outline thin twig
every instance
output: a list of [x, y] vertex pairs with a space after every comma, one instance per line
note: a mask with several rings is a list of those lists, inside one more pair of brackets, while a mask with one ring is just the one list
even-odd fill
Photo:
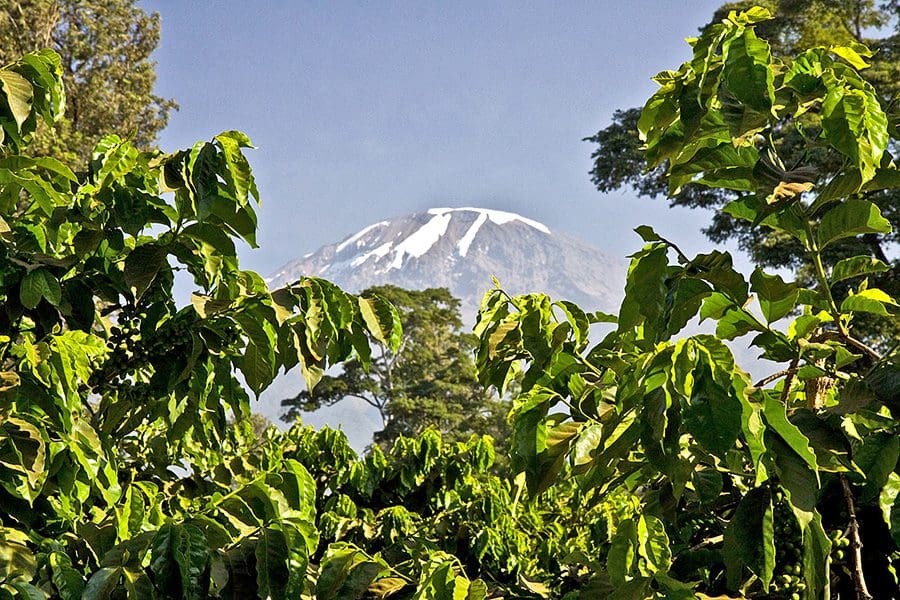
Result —
[[703, 540], [696, 544], [690, 548], [689, 552], [693, 552], [705, 548], [703, 547], [711, 546], [715, 545], [723, 541], [724, 537], [723, 535], [717, 535]]
[[859, 533], [859, 528], [855, 508], [853, 494], [846, 476], [842, 473], [839, 477], [841, 482], [844, 497], [846, 502], [849, 519], [849, 525], [851, 542], [850, 547], [852, 552], [853, 562], [853, 576], [857, 600], [870, 600], [873, 598], [869, 592], [865, 580], [862, 565], [862, 544]]
[[792, 373], [792, 369], [786, 369], [777, 372], [768, 376], [754, 384], [754, 387], [760, 388], [778, 379], [783, 376], [788, 375]]

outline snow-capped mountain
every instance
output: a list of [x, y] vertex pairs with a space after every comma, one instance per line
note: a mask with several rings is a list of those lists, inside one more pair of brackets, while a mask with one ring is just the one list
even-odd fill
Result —
[[513, 213], [480, 208], [437, 208], [371, 224], [338, 243], [329, 245], [286, 264], [269, 278], [270, 285], [278, 286], [306, 275], [326, 278], [354, 293], [373, 285], [390, 283], [411, 289], [445, 287], [462, 300], [462, 312], [466, 321], [472, 323], [484, 292], [492, 287], [491, 277], [495, 276], [506, 291], [514, 294], [541, 291], [555, 298], [575, 301], [587, 310], [616, 310], [622, 296], [626, 267], [625, 260], [615, 259], [584, 243], [550, 229], [543, 224]]

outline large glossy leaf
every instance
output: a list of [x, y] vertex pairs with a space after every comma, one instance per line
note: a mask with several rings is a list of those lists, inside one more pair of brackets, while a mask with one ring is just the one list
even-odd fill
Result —
[[747, 28], [739, 35], [725, 42], [723, 49], [726, 58], [723, 73], [725, 84], [734, 96], [742, 103], [760, 112], [768, 112], [774, 102], [774, 74], [770, 66], [771, 56], [768, 42], [758, 38], [752, 28]]
[[396, 309], [388, 302], [376, 296], [370, 297], [359, 297], [358, 301], [361, 314], [369, 330], [376, 339], [387, 346], [391, 351], [396, 352], [400, 344], [402, 336], [402, 328], [399, 314]]
[[772, 579], [775, 563], [774, 522], [772, 501], [769, 491], [763, 488], [754, 488], [743, 496], [724, 534], [724, 559], [728, 574], [729, 588], [736, 589], [744, 578], [743, 569], [748, 568], [763, 581], [763, 585], [767, 587]]
[[58, 280], [44, 268], [37, 268], [27, 273], [20, 284], [20, 291], [19, 296], [23, 306], [30, 309], [36, 308], [41, 299], [45, 299], [51, 304], [55, 306], [59, 305], [61, 298], [61, 287]]
[[830, 145], [850, 159], [859, 169], [863, 183], [873, 179], [889, 140], [887, 118], [879, 103], [877, 95], [869, 86], [860, 88], [846, 84], [846, 80], [836, 80], [832, 77], [826, 77], [825, 82], [829, 89], [822, 106], [822, 123], [824, 136]]
[[290, 576], [287, 563], [288, 557], [288, 551], [287, 542], [283, 532], [277, 529], [267, 527], [261, 530], [256, 542], [255, 550], [258, 593], [260, 597], [275, 600], [280, 600], [287, 598], [285, 594]]
[[152, 542], [150, 567], [156, 586], [167, 593], [179, 596], [186, 599], [205, 598], [206, 592], [203, 577], [209, 562], [209, 552], [205, 536], [197, 527], [190, 525], [165, 524], [156, 534]]
[[15, 71], [4, 69], [0, 69], [0, 88], [4, 93], [7, 107], [20, 130], [31, 113], [33, 97], [33, 88], [30, 82], [24, 77]]
[[649, 574], [668, 571], [672, 557], [669, 539], [666, 533], [665, 527], [661, 520], [651, 515], [642, 515], [638, 521], [637, 528], [638, 552], [646, 563]]
[[327, 554], [321, 565], [319, 577], [316, 584], [316, 598], [322, 600], [357, 600], [363, 597], [369, 588], [377, 578], [389, 572], [386, 565], [382, 562], [375, 560], [360, 550], [349, 545], [341, 543], [336, 543], [329, 547]]
[[610, 543], [610, 547], [607, 558], [607, 569], [614, 584], [620, 585], [624, 583], [631, 572], [636, 557], [637, 535], [637, 528], [634, 520], [628, 519], [619, 523], [617, 530]]
[[784, 442], [805, 462], [813, 472], [817, 472], [818, 466], [815, 453], [810, 446], [809, 439], [803, 434], [799, 428], [788, 420], [785, 406], [779, 401], [767, 395], [764, 402], [764, 413], [767, 425], [779, 434]]
[[136, 299], [140, 299], [153, 281], [162, 267], [165, 263], [167, 254], [165, 248], [156, 244], [144, 244], [136, 248], [126, 257], [124, 265], [124, 275], [126, 283], [132, 291]]
[[751, 290], [757, 294], [760, 303], [760, 307], [767, 322], [771, 323], [782, 318], [794, 309], [799, 292], [797, 283], [785, 283], [780, 275], [769, 275], [757, 268], [751, 276]]
[[814, 516], [818, 495], [819, 487], [818, 472], [810, 468], [809, 463], [796, 452], [777, 434], [767, 430], [765, 438], [767, 448], [774, 459], [775, 467], [780, 482], [794, 514], [802, 528], [806, 528]]
[[847, 297], [841, 304], [841, 312], [864, 312], [886, 317], [896, 312], [900, 311], [900, 304], [885, 292], [876, 288], [869, 288], [858, 292]]
[[683, 411], [685, 429], [709, 452], [722, 457], [733, 448], [741, 429], [741, 404], [732, 394], [730, 389], [726, 389], [714, 380], [707, 366], [702, 365], [694, 373], [694, 384], [690, 399]]
[[120, 567], [113, 568], [105, 567], [95, 572], [89, 580], [84, 590], [83, 600], [107, 600], [113, 598], [113, 593], [117, 587], [123, 571]]
[[886, 432], [878, 432], [866, 437], [862, 444], [856, 449], [853, 455], [854, 462], [865, 475], [865, 481], [859, 498], [864, 502], [868, 502], [877, 497], [897, 466], [900, 458], [900, 438], [893, 434]]
[[57, 592], [62, 600], [80, 600], [85, 589], [85, 582], [81, 574], [75, 569], [72, 566], [71, 560], [68, 555], [60, 552], [52, 552], [49, 556], [48, 561], [51, 571], [51, 580]]
[[829, 598], [830, 594], [830, 556], [832, 544], [823, 528], [820, 515], [816, 512], [803, 535], [803, 576], [811, 597]]
[[668, 269], [667, 248], [665, 244], [655, 243], [646, 247], [632, 257], [625, 289], [625, 296], [619, 313], [619, 332], [624, 331], [643, 323], [646, 337], [654, 341], [660, 328], [660, 319], [665, 309], [665, 301], [667, 290], [665, 284]]
[[819, 225], [817, 239], [820, 248], [824, 248], [831, 243], [840, 239], [867, 233], [887, 233], [891, 231], [891, 225], [882, 215], [877, 206], [869, 201], [857, 199], [851, 199], [836, 205], [824, 214]]
[[839, 260], [832, 270], [830, 281], [834, 283], [855, 277], [888, 271], [890, 268], [887, 264], [875, 258], [867, 256], [855, 256]]

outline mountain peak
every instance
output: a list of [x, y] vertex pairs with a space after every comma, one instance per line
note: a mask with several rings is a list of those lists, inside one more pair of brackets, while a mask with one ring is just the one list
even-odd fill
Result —
[[507, 290], [513, 293], [544, 291], [557, 298], [565, 298], [581, 303], [589, 310], [614, 308], [622, 294], [624, 264], [583, 243], [551, 230], [544, 224], [512, 212], [474, 207], [439, 207], [374, 223], [343, 239], [285, 265], [268, 281], [279, 286], [303, 275], [326, 277], [349, 291], [357, 292], [370, 286], [389, 283], [412, 289], [446, 287], [462, 300], [464, 317], [473, 317], [485, 290], [491, 288], [491, 277], [496, 276]]

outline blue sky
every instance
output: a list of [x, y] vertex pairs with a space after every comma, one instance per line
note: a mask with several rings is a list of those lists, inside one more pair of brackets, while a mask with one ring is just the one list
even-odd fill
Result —
[[665, 200], [639, 200], [629, 191], [601, 196], [589, 181], [591, 145], [580, 140], [608, 124], [614, 109], [640, 105], [656, 88], [650, 77], [662, 69], [677, 67], [689, 54], [683, 38], [693, 35], [721, 3], [705, 1], [529, 2], [190, 2], [158, 0], [141, 2], [141, 7], [162, 14], [161, 45], [156, 53], [159, 95], [175, 98], [181, 106], [160, 138], [163, 148], [172, 151], [230, 128], [245, 130], [259, 147], [250, 156], [263, 198], [258, 251], [242, 251], [243, 265], [268, 275], [286, 261], [350, 234], [372, 222], [433, 206], [481, 206], [518, 212], [622, 257], [641, 245], [632, 228], [647, 222], [691, 251], [709, 245], [698, 232], [709, 216], [698, 211], [668, 210]]
[[[160, 138], [163, 149], [176, 150], [227, 129], [243, 129], [259, 148], [249, 154], [262, 196], [258, 250], [242, 249], [242, 265], [268, 276], [287, 261], [341, 239], [376, 221], [436, 206], [479, 206], [517, 212], [623, 258], [643, 244], [632, 229], [647, 223], [690, 253], [710, 248], [699, 230], [710, 220], [707, 212], [668, 208], [665, 200], [638, 199], [629, 190], [603, 195], [589, 181], [592, 146], [581, 139], [608, 125], [614, 109], [641, 105], [656, 89], [650, 78], [660, 70], [675, 68], [690, 55], [684, 38], [694, 35], [719, 5], [719, 1], [521, 2], [318, 3], [154, 0], [140, 3], [145, 9], [162, 14], [161, 44], [156, 54], [159, 95], [175, 98], [181, 106]], [[363, 448], [380, 422], [374, 410], [350, 399], [303, 417], [308, 424], [343, 426], [355, 448]], [[279, 399], [294, 395], [301, 384], [297, 374], [279, 377], [253, 409], [277, 420]]]

